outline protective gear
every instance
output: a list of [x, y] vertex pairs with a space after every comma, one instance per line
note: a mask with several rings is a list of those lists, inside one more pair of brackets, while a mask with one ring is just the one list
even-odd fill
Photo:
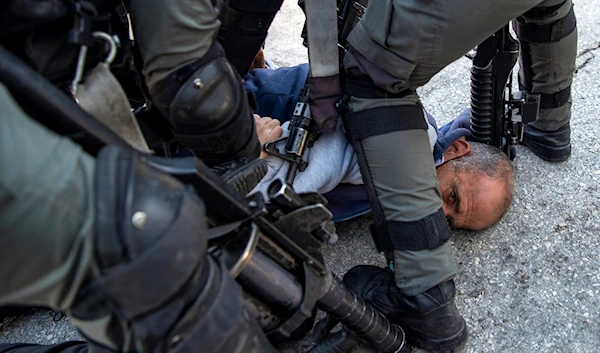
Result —
[[265, 176], [267, 174], [268, 168], [267, 162], [263, 159], [259, 159], [249, 160], [244, 159], [237, 161], [233, 161], [216, 166], [212, 168], [221, 178], [221, 179], [231, 186], [242, 195], [246, 195], [255, 188], [258, 184]]
[[179, 69], [157, 84], [150, 93], [157, 108], [170, 122], [175, 138], [183, 145], [189, 148], [207, 164], [212, 165], [239, 158], [257, 158], [260, 153], [260, 146], [255, 129], [255, 123], [249, 106], [247, 97], [238, 76], [224, 56], [223, 48], [215, 42], [208, 52], [201, 60], [194, 62]]
[[413, 250], [413, 251], [434, 249], [444, 244], [450, 238], [450, 232], [445, 229], [449, 226], [441, 208], [438, 211], [419, 220], [403, 222], [384, 220], [372, 225], [371, 228], [377, 249], [380, 251], [405, 250]]
[[216, 352], [254, 352], [273, 351], [266, 339], [244, 309], [241, 289], [230, 276], [226, 267], [205, 253], [207, 230], [204, 203], [182, 184], [169, 176], [155, 170], [145, 163], [145, 157], [124, 152], [114, 147], [108, 147], [99, 152], [96, 171], [96, 232], [93, 240], [95, 248], [92, 270], [79, 291], [71, 309], [75, 324], [89, 340], [92, 349], [109, 349], [124, 352], [143, 351], [184, 352], [195, 350], [199, 346], [207, 346]]
[[[346, 134], [351, 141], [360, 140], [371, 136], [375, 136], [396, 131], [419, 130], [427, 130], [427, 123], [424, 117], [423, 108], [421, 104], [413, 105], [389, 106], [377, 107], [355, 112], [350, 112], [343, 117], [344, 125]], [[401, 120], [398, 116], [402, 116]]]
[[577, 35], [576, 20], [571, 0], [544, 1], [543, 6], [535, 7], [516, 19], [513, 23], [521, 45], [520, 58], [519, 84], [522, 90], [540, 94], [540, 109], [538, 119], [525, 127], [522, 143], [527, 146], [537, 155], [547, 161], [557, 162], [567, 160], [571, 153], [570, 137], [571, 93], [571, 86], [574, 72], [577, 49]]
[[465, 321], [460, 315], [454, 302], [455, 290], [454, 283], [451, 279], [415, 296], [407, 296], [397, 287], [392, 273], [388, 270], [373, 266], [362, 265], [354, 267], [346, 273], [343, 280], [346, 285], [358, 295], [373, 305], [392, 322], [401, 326], [407, 334], [407, 342], [430, 351], [441, 352], [451, 352], [455, 351], [466, 342], [468, 333]]

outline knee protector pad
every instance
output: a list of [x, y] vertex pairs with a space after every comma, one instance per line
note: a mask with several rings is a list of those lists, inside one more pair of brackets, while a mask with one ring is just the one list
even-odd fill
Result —
[[155, 257], [166, 258], [171, 256], [164, 251], [172, 251], [171, 255], [176, 255], [187, 270], [181, 277], [189, 277], [193, 269], [201, 266], [202, 256], [206, 248], [206, 241], [204, 237], [207, 227], [204, 220], [205, 208], [203, 202], [192, 192], [186, 189], [181, 182], [156, 170], [148, 164], [143, 156], [125, 151], [109, 145], [98, 154], [95, 191], [97, 196], [96, 203], [96, 239], [97, 259], [99, 267], [103, 269], [110, 269], [119, 264], [135, 262], [161, 246], [160, 255], [155, 253]]
[[71, 309], [75, 324], [89, 340], [93, 349], [122, 351], [185, 352], [195, 350], [200, 346], [207, 346], [217, 352], [236, 352], [269, 350], [270, 345], [244, 309], [241, 289], [229, 275], [227, 267], [206, 254], [207, 230], [204, 204], [195, 194], [178, 181], [153, 169], [140, 155], [124, 152], [115, 147], [107, 147], [98, 154], [96, 181], [97, 215], [92, 272], [80, 290]]
[[224, 56], [222, 48], [215, 42], [203, 59], [181, 68], [159, 83], [151, 94], [157, 108], [170, 122], [175, 138], [183, 145], [193, 150], [195, 154], [207, 164], [212, 165], [240, 158], [257, 158], [261, 152], [255, 129], [255, 124], [246, 93], [243, 88], [238, 75]]
[[143, 156], [110, 146], [100, 151], [97, 158], [95, 187], [96, 203], [96, 215], [92, 272], [78, 293], [71, 310], [75, 323], [90, 341], [121, 351], [134, 350], [126, 344], [136, 334], [140, 336], [135, 344], [150, 345], [159, 342], [157, 336], [148, 336], [143, 332], [133, 333], [131, 328], [138, 319], [143, 322], [154, 315], [161, 315], [161, 324], [152, 328], [158, 336], [172, 326], [193, 297], [198, 295], [206, 278], [205, 257], [207, 228], [205, 218], [205, 208], [202, 201], [177, 180], [156, 170], [147, 164]]
[[533, 125], [543, 130], [555, 130], [568, 123], [570, 115], [571, 97], [571, 85], [574, 72], [577, 52], [577, 37], [576, 20], [571, 0], [557, 0], [545, 3], [543, 7], [535, 7], [516, 19], [513, 23], [521, 46], [520, 59], [519, 86], [524, 90], [540, 94], [540, 110], [539, 119]]

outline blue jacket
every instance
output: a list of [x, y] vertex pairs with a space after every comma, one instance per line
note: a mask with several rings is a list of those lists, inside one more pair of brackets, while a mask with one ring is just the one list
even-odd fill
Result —
[[291, 119], [293, 112], [300, 90], [304, 86], [309, 70], [308, 64], [302, 64], [297, 66], [280, 68], [276, 70], [268, 69], [257, 69], [253, 70], [244, 77], [244, 86], [246, 90], [254, 93], [259, 108], [253, 112], [259, 115], [278, 118], [283, 123]]

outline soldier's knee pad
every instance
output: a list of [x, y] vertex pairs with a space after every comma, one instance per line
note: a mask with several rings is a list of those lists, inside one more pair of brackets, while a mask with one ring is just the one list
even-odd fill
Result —
[[207, 164], [216, 164], [238, 158], [257, 158], [260, 152], [260, 147], [255, 129], [255, 124], [246, 93], [236, 72], [224, 56], [223, 49], [215, 42], [205, 57], [178, 70], [159, 83], [151, 93], [154, 103], [171, 124], [175, 138], [183, 145], [189, 148]]
[[76, 325], [88, 339], [93, 350], [100, 347], [122, 352], [187, 352], [206, 346], [217, 352], [270, 351], [270, 346], [260, 330], [244, 309], [241, 289], [230, 276], [227, 267], [222, 263], [206, 254], [207, 232], [204, 204], [196, 195], [177, 180], [154, 169], [140, 155], [123, 151], [115, 147], [106, 147], [98, 156], [96, 175], [96, 216], [92, 269], [78, 293], [70, 310]]
[[95, 245], [98, 264], [102, 269], [110, 269], [120, 264], [139, 261], [152, 252], [157, 251], [153, 259], [168, 258], [174, 254], [186, 270], [182, 277], [189, 277], [192, 269], [200, 267], [206, 247], [205, 233], [207, 228], [204, 217], [205, 211], [204, 203], [192, 192], [176, 179], [157, 170], [150, 166], [143, 155], [124, 151], [116, 147], [109, 146], [100, 151], [97, 161], [95, 191], [96, 197], [96, 232]]
[[576, 21], [572, 0], [554, 0], [532, 9], [515, 20], [514, 25], [521, 46], [519, 83], [522, 89], [535, 93], [541, 93], [540, 110], [560, 108], [570, 101], [570, 89], [574, 72], [577, 52], [577, 36]]

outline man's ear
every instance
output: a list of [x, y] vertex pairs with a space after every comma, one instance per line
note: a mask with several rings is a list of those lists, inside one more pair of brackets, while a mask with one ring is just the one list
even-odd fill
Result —
[[447, 161], [461, 157], [467, 154], [471, 151], [471, 146], [469, 142], [463, 139], [458, 139], [451, 144], [446, 150], [444, 154], [444, 160]]

